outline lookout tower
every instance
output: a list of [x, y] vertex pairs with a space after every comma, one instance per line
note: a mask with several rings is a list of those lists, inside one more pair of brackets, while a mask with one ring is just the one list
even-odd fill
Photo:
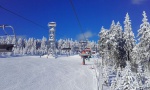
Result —
[[49, 41], [54, 42], [55, 42], [55, 31], [56, 23], [54, 22], [49, 22], [48, 25], [49, 29], [50, 27], [49, 32]]
[[48, 50], [49, 54], [51, 54], [56, 57], [56, 51], [55, 38], [56, 24], [56, 22], [49, 22], [48, 25], [49, 29], [50, 27], [49, 32], [49, 52]]

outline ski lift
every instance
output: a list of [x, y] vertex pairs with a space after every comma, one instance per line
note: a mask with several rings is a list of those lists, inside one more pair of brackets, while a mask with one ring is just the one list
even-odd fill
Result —
[[81, 41], [83, 40], [79, 41], [79, 43], [87, 43], [87, 41]]
[[80, 54], [80, 55], [83, 59], [82, 64], [85, 65], [85, 59], [89, 59], [90, 55], [90, 53], [85, 50], [82, 50]]
[[0, 44], [0, 52], [12, 52], [12, 48], [14, 47], [14, 44]]
[[[16, 43], [16, 36], [14, 30], [14, 28], [12, 26], [8, 25], [0, 25], [0, 28], [2, 28], [5, 34], [5, 36], [0, 36], [0, 39], [5, 41], [2, 43], [0, 41], [0, 52], [12, 52], [12, 50]], [[15, 40], [15, 43], [13, 45], [12, 43], [10, 44], [6, 43], [5, 39], [8, 37], [12, 37], [13, 38], [14, 36]], [[13, 32], [13, 35], [8, 35], [8, 34], [5, 29], [6, 28], [11, 28]]]
[[[70, 50], [71, 52], [70, 43], [66, 43], [63, 41], [60, 48], [61, 50], [61, 52], [62, 50], [64, 54], [64, 51], [66, 55], [69, 56], [70, 56]], [[65, 46], [62, 45], [66, 44], [65, 45]], [[63, 47], [62, 48], [62, 46], [63, 46]]]
[[66, 55], [69, 56], [70, 56], [70, 53], [69, 53], [71, 49], [70, 47], [64, 47], [66, 48], [61, 48], [62, 51], [65, 51]]
[[90, 52], [86, 51], [87, 50], [82, 50], [80, 54], [81, 57], [88, 58], [90, 56]]
[[87, 40], [84, 41], [83, 40], [79, 41], [79, 42], [81, 46], [80, 50], [81, 49], [80, 51], [84, 50], [86, 47], [88, 42], [87, 41]]
[[65, 50], [70, 51], [72, 49], [70, 48], [63, 48], [60, 50]]
[[87, 44], [87, 41], [79, 41], [80, 44]]
[[[61, 48], [61, 50], [68, 51], [70, 51], [71, 50], [70, 45], [69, 43], [69, 46], [64, 46], [66, 47]], [[62, 46], [65, 42], [64, 42], [60, 45]]]

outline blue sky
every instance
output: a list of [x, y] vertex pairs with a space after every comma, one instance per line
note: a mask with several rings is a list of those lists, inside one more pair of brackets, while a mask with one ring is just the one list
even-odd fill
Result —
[[[54, 21], [57, 23], [56, 32], [56, 37], [57, 39], [62, 38], [69, 38], [78, 39], [81, 35], [80, 27], [79, 26], [76, 18], [70, 3], [69, 0], [1, 0], [0, 5], [18, 14], [23, 16], [28, 19], [33, 21], [45, 27], [47, 29], [44, 29], [32, 23], [25, 20], [6, 11], [0, 8], [0, 24], [5, 24], [12, 25], [15, 29], [16, 34], [19, 36], [33, 37], [39, 39], [40, 39], [44, 36], [48, 38], [48, 29], [49, 31], [48, 25], [47, 27], [48, 22]], [[123, 26], [124, 17], [128, 11], [130, 18], [132, 22], [132, 28], [135, 35], [136, 36], [141, 23], [142, 23], [142, 11], [146, 11], [149, 21], [150, 15], [150, 1], [148, 0], [72, 0], [82, 27], [84, 32], [86, 36], [88, 36], [90, 40], [94, 40], [96, 41], [99, 39], [98, 34], [100, 30], [100, 29], [103, 25], [105, 28], [109, 28], [112, 21], [113, 20], [115, 20], [115, 22], [120, 21], [121, 25]]]

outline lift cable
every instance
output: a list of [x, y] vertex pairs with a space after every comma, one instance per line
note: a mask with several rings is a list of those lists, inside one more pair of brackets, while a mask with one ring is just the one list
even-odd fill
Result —
[[74, 13], [78, 22], [80, 29], [80, 30], [82, 34], [86, 41], [86, 38], [83, 32], [83, 29], [79, 19], [76, 11], [72, 0], [69, 0], [72, 7]]
[[[34, 24], [35, 25], [47, 30], [47, 28], [29, 19], [25, 18], [25, 17], [14, 12], [8, 9], [7, 9], [4, 7], [0, 5], [0, 8], [6, 11], [19, 17], [29, 22]], [[60, 36], [65, 36], [62, 34], [57, 32]]]
[[2, 9], [11, 13], [21, 18], [34, 24], [44, 29], [48, 29], [43, 26], [35, 22], [24, 17], [23, 16], [16, 13], [12, 11], [7, 9], [0, 5], [0, 9], [1, 7]]

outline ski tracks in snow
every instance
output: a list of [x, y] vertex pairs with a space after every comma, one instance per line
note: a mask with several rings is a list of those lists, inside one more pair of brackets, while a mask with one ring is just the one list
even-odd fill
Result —
[[1, 90], [96, 90], [94, 89], [96, 86], [94, 76], [93, 69], [89, 69], [93, 64], [93, 62], [91, 61], [86, 61], [86, 65], [82, 65], [82, 59], [78, 56], [61, 57], [56, 59], [52, 58], [40, 58], [36, 56], [28, 56], [24, 57], [20, 57], [6, 58], [1, 58], [0, 61], [0, 86]]

